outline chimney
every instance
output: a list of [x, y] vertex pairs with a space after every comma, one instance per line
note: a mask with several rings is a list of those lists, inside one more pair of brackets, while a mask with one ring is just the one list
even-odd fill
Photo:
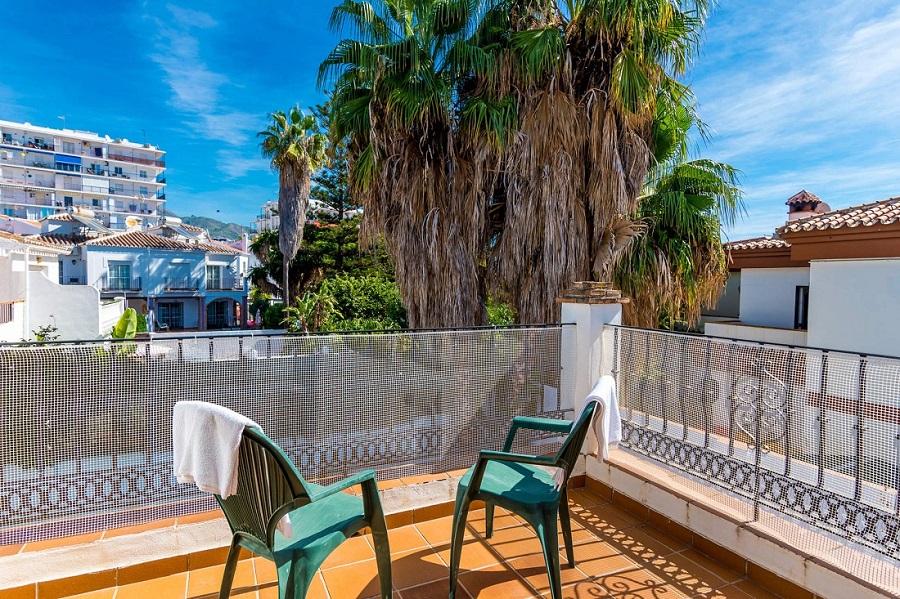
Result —
[[785, 201], [788, 208], [788, 216], [787, 223], [819, 214], [831, 211], [830, 206], [822, 201], [819, 197], [805, 190], [802, 190]]

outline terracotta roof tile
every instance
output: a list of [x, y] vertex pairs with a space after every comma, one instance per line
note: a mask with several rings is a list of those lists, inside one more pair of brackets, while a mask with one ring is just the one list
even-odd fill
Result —
[[224, 245], [213, 242], [190, 243], [139, 231], [131, 231], [112, 235], [88, 241], [85, 245], [94, 246], [132, 248], [148, 248], [190, 251], [202, 251], [227, 254], [241, 254], [239, 251]]
[[24, 236], [0, 231], [0, 239], [6, 239], [30, 245], [57, 250], [66, 250], [69, 244], [63, 244], [55, 243], [43, 240], [42, 236], [30, 235]]
[[813, 204], [817, 204], [822, 202], [822, 199], [806, 190], [802, 190], [791, 197], [786, 201], [786, 205]]
[[181, 223], [181, 226], [187, 230], [192, 232], [199, 233], [203, 232], [204, 230], [203, 228], [187, 224], [188, 223]]
[[776, 236], [764, 236], [745, 240], [741, 240], [730, 242], [724, 245], [726, 250], [747, 250], [770, 249], [791, 247], [788, 242]]
[[837, 210], [791, 222], [777, 230], [778, 234], [820, 230], [876, 226], [877, 225], [888, 225], [900, 220], [900, 196], [879, 201]]

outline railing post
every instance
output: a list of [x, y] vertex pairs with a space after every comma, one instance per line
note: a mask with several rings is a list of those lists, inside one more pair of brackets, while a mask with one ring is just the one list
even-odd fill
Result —
[[[620, 325], [622, 320], [622, 304], [628, 301], [608, 283], [577, 282], [557, 300], [561, 305], [561, 317], [563, 323], [574, 323], [575, 327], [567, 326], [562, 330], [561, 381], [560, 399], [562, 410], [573, 410], [577, 414], [588, 394], [599, 377], [612, 372], [613, 349], [611, 343], [604, 343], [603, 328], [607, 324]], [[572, 474], [578, 475], [585, 473], [585, 460], [580, 459]]]

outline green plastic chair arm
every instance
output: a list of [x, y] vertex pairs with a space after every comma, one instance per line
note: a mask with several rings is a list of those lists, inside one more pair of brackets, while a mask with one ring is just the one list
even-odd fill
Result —
[[563, 461], [552, 457], [530, 455], [486, 450], [481, 450], [476, 464], [475, 469], [472, 475], [468, 492], [470, 496], [474, 496], [480, 489], [481, 482], [488, 462], [492, 460], [553, 467], [558, 467], [567, 468], [567, 464]]
[[[267, 541], [271, 547], [274, 543], [274, 533], [280, 520], [288, 513], [311, 502], [318, 501], [326, 498], [358, 484], [362, 484], [364, 488], [369, 487], [366, 491], [366, 497], [370, 496], [373, 490], [377, 496], [377, 488], [374, 470], [367, 470], [348, 477], [325, 488], [318, 492], [311, 492], [308, 498], [300, 497], [279, 507], [272, 515], [267, 523]], [[366, 504], [366, 516], [370, 516], [371, 509], [367, 499]]]
[[516, 434], [519, 429], [525, 429], [536, 430], [566, 434], [571, 431], [574, 421], [559, 419], [555, 419], [536, 417], [516, 416], [513, 420], [503, 448], [503, 452], [509, 452], [511, 448]]
[[375, 481], [375, 472], [372, 470], [367, 470], [350, 476], [323, 489], [316, 491], [310, 492], [310, 501], [315, 502], [321, 500], [359, 484], [362, 484], [369, 480]]

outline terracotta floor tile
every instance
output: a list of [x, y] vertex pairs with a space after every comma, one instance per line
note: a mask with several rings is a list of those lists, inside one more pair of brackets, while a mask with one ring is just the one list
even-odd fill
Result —
[[[389, 542], [392, 554], [430, 546], [426, 540], [413, 525], [400, 528], [389, 530]], [[369, 540], [371, 544], [371, 538]]]
[[448, 477], [446, 473], [434, 473], [436, 474], [415, 475], [413, 476], [401, 477], [400, 481], [405, 485], [411, 485], [425, 483], [440, 480], [447, 479]]
[[399, 479], [389, 479], [385, 480], [381, 480], [377, 481], [377, 486], [379, 490], [383, 490], [395, 488], [403, 486], [403, 482]]
[[185, 573], [175, 575], [118, 587], [116, 599], [143, 599], [180, 598], [185, 596], [188, 575]]
[[328, 556], [322, 565], [322, 569], [326, 569], [367, 560], [376, 557], [373, 550], [365, 536], [356, 536], [348, 539], [344, 542]]
[[542, 550], [540, 541], [536, 535], [531, 529], [524, 526], [518, 526], [518, 527], [495, 530], [492, 538], [485, 541], [495, 552], [500, 554], [504, 559], [508, 560], [533, 554], [540, 553]]
[[353, 564], [332, 568], [321, 572], [330, 596], [336, 599], [350, 599], [373, 596], [379, 593], [380, 585], [377, 568], [376, 561], [372, 559]]
[[26, 543], [21, 551], [22, 553], [39, 551], [81, 544], [90, 543], [101, 539], [103, 535], [103, 531], [99, 532], [60, 538], [51, 539]]
[[616, 531], [601, 538], [619, 551], [636, 559], [650, 560], [688, 549], [687, 545], [680, 541], [655, 528], [647, 526], [629, 528], [622, 531]]
[[212, 511], [203, 512], [181, 516], [178, 517], [176, 523], [178, 526], [211, 520], [220, 518], [224, 519], [224, 513], [220, 510], [210, 510]]
[[[522, 525], [522, 521], [518, 519], [515, 515], [501, 508], [495, 509], [494, 524], [494, 532], [502, 529], [520, 526]], [[467, 521], [476, 531], [479, 535], [484, 535], [486, 522], [484, 509], [470, 511]]]
[[644, 567], [669, 585], [677, 588], [689, 596], [708, 592], [726, 585], [731, 582], [704, 568], [681, 553], [654, 560]]
[[[593, 581], [581, 581], [575, 584], [563, 587], [562, 599], [609, 599], [609, 596], [605, 589]], [[541, 592], [541, 598], [551, 599], [551, 593], [547, 590]]]
[[[431, 599], [447, 597], [449, 592], [449, 577], [444, 579], [432, 582], [416, 587], [400, 590], [401, 599]], [[458, 587], [457, 596], [458, 599], [465, 599], [469, 595], [460, 587]]]
[[277, 570], [274, 562], [262, 557], [257, 557], [252, 560], [255, 572], [257, 584], [263, 584], [277, 581]]
[[599, 577], [595, 580], [612, 598], [623, 599], [684, 599], [688, 596], [667, 585], [645, 570], [637, 568]]
[[[595, 560], [621, 554], [617, 549], [602, 541], [596, 538], [592, 538], [591, 540], [575, 544], [573, 548], [577, 566], [583, 562]], [[560, 554], [565, 555], [564, 547], [560, 544]]]
[[600, 577], [605, 576], [622, 571], [632, 570], [640, 566], [627, 557], [617, 553], [599, 557], [592, 559], [580, 561], [576, 561], [576, 567], [587, 575], [593, 577]]
[[[486, 542], [480, 539], [473, 539], [463, 542], [460, 560], [460, 570], [475, 570], [500, 563], [504, 559]], [[450, 543], [436, 547], [442, 560], [449, 565], [450, 561]]]
[[[717, 589], [713, 589], [705, 593], [694, 595], [692, 599], [752, 599], [752, 596], [748, 594], [739, 588], [733, 585], [729, 585]], [[775, 596], [769, 595], [771, 597]]]
[[729, 586], [739, 589], [755, 599], [777, 599], [775, 595], [765, 590], [748, 580], [741, 580]]
[[400, 553], [394, 553], [392, 557], [392, 578], [394, 587], [400, 590], [418, 586], [449, 577], [449, 566], [429, 547]]
[[16, 554], [20, 552], [24, 546], [24, 544], [14, 544], [12, 545], [6, 545], [0, 546], [0, 557], [5, 557]]
[[581, 512], [573, 512], [571, 518], [580, 525], [597, 533], [604, 533], [609, 534], [635, 526], [635, 521], [624, 519], [615, 513], [615, 510], [609, 510], [610, 504], [605, 504], [587, 508]]
[[586, 507], [607, 503], [605, 499], [587, 489], [581, 488], [583, 489], [571, 490], [568, 491], [568, 497], [570, 504], [574, 504]]
[[[329, 599], [321, 573], [317, 573], [311, 585], [307, 594], [306, 599]], [[266, 583], [258, 587], [258, 595], [259, 599], [279, 599], [278, 588], [277, 584], [273, 583]], [[332, 599], [336, 599], [335, 595]]]
[[185, 572], [188, 570], [188, 561], [187, 556], [181, 555], [133, 565], [121, 568], [117, 571], [116, 582], [119, 585], [125, 585], [163, 577]]
[[742, 579], [744, 575], [728, 567], [693, 549], [688, 549], [681, 554], [700, 565], [703, 568], [711, 572], [728, 583], [733, 583]]
[[[187, 597], [192, 598], [214, 593], [218, 593], [223, 579], [224, 565], [196, 570], [189, 572]], [[244, 560], [238, 562], [232, 587], [233, 591], [252, 588], [256, 585], [256, 580], [252, 560]]]
[[73, 595], [66, 598], [67, 599], [113, 599], [116, 592], [116, 588], [108, 588], [83, 594]]
[[[452, 516], [415, 524], [416, 528], [431, 546], [438, 546], [448, 544], [451, 538]], [[471, 528], [467, 526], [465, 534], [465, 538], [475, 538]]]
[[536, 591], [510, 567], [502, 564], [498, 564], [476, 571], [459, 572], [459, 584], [475, 599], [528, 599], [536, 596]]
[[141, 525], [130, 526], [106, 530], [103, 534], [103, 539], [107, 539], [145, 532], [152, 530], [158, 530], [164, 528], [174, 527], [176, 523], [176, 518], [169, 518]]
[[[523, 578], [534, 588], [542, 593], [549, 592], [550, 587], [546, 564], [542, 554], [536, 554], [512, 560], [508, 562], [509, 567], [513, 568], [519, 576]], [[576, 568], [572, 568], [561, 564], [560, 573], [561, 583], [563, 587], [586, 581], [586, 575]]]

